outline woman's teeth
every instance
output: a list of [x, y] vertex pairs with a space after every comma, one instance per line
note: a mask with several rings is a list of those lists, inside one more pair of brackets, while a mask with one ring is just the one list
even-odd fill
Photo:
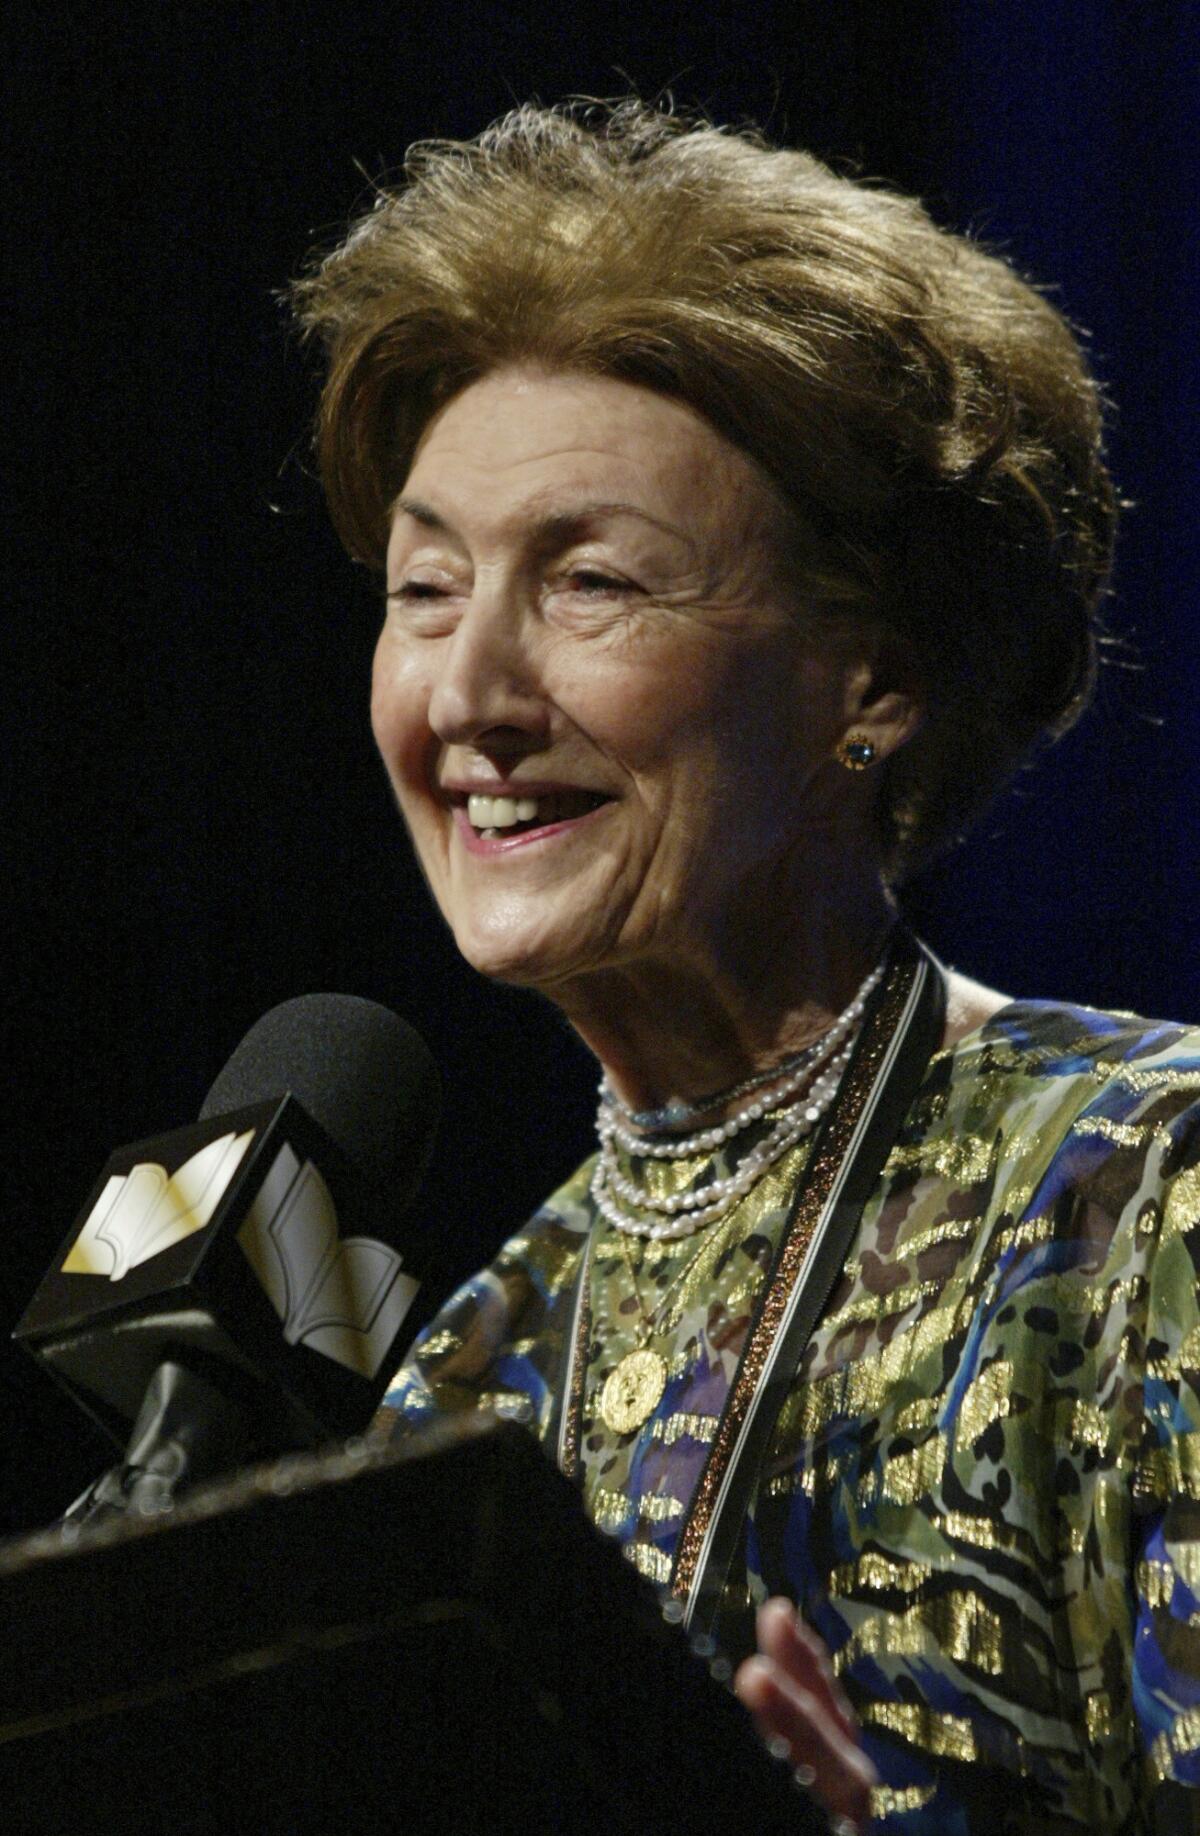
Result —
[[492, 838], [519, 825], [545, 826], [586, 814], [604, 799], [593, 792], [563, 791], [539, 797], [514, 798], [507, 796], [469, 795], [466, 804], [468, 820], [478, 833]]
[[538, 800], [530, 798], [493, 797], [475, 794], [467, 798], [467, 813], [472, 826], [478, 830], [511, 828], [516, 824], [535, 820], [539, 812]]

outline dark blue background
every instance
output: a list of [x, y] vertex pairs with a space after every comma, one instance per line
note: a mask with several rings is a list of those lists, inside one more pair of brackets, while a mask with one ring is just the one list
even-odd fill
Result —
[[[487, 987], [461, 966], [426, 902], [368, 743], [365, 692], [376, 612], [370, 587], [337, 551], [305, 464], [313, 372], [287, 335], [276, 291], [416, 137], [472, 134], [517, 99], [673, 86], [677, 97], [921, 193], [938, 218], [999, 243], [1090, 332], [1095, 362], [1116, 401], [1112, 460], [1132, 510], [1123, 535], [1111, 619], [1123, 640], [1089, 721], [908, 897], [910, 912], [942, 955], [1003, 988], [1200, 1019], [1195, 866], [1197, 379], [1196, 9], [1186, 4], [796, 4], [777, 12], [741, 5], [294, 5], [256, 4], [29, 10], [5, 54], [8, 439], [5, 572], [6, 1108], [0, 1308], [12, 1324], [111, 1146], [186, 1120], [245, 1026], [274, 1001], [313, 988], [347, 989], [389, 1002], [420, 1026], [445, 1070], [449, 1107], [424, 1206], [447, 1246], [446, 1281], [475, 1263], [587, 1149], [593, 1072], [555, 1014], [534, 999]], [[34, 1371], [0, 1351], [8, 1459], [0, 1484], [0, 1525], [37, 1521], [80, 1485], [106, 1452]]]

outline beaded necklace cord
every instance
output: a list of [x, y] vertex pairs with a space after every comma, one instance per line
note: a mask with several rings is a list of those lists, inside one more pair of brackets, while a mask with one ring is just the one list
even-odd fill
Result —
[[823, 1036], [797, 1052], [727, 1088], [714, 1092], [693, 1102], [673, 1099], [664, 1107], [643, 1111], [632, 1110], [619, 1099], [607, 1084], [602, 1086], [612, 1107], [623, 1121], [643, 1134], [672, 1133], [683, 1127], [694, 1127], [702, 1118], [782, 1079], [812, 1061], [823, 1043]]
[[629, 1246], [629, 1233], [616, 1233], [616, 1240], [624, 1263], [628, 1271], [634, 1299], [642, 1321], [637, 1334], [638, 1347], [643, 1346], [650, 1337], [669, 1332], [675, 1322], [664, 1316], [668, 1303], [714, 1245], [720, 1244], [717, 1261], [729, 1246], [723, 1242], [721, 1229], [714, 1225], [702, 1234], [701, 1240], [660, 1294], [654, 1307], [647, 1312]]

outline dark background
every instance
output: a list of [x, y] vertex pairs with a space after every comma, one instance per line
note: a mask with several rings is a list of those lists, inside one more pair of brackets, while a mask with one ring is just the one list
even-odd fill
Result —
[[[424, 1203], [447, 1247], [445, 1282], [471, 1268], [588, 1149], [593, 1071], [556, 1016], [536, 1000], [488, 987], [461, 966], [425, 898], [369, 746], [365, 696], [376, 614], [372, 587], [337, 550], [306, 467], [313, 370], [286, 331], [276, 292], [416, 137], [472, 135], [515, 100], [663, 87], [727, 120], [751, 115], [779, 138], [922, 194], [938, 219], [999, 243], [1090, 332], [1094, 360], [1119, 406], [1110, 445], [1128, 516], [1110, 616], [1126, 643], [1086, 724], [907, 898], [912, 917], [943, 956], [1005, 989], [1200, 1019], [1195, 870], [1197, 370], [1196, 7], [1189, 5], [806, 2], [773, 12], [746, 4], [539, 5], [160, 5], [27, 10], [5, 51], [5, 377], [13, 389], [6, 441], [3, 827], [8, 915], [0, 1328], [17, 1317], [111, 1147], [189, 1119], [244, 1028], [278, 999], [313, 989], [349, 990], [393, 1004], [424, 1032], [444, 1070], [448, 1109]], [[0, 1529], [38, 1521], [62, 1506], [108, 1456], [98, 1437], [12, 1350], [0, 1350], [4, 1435]]]

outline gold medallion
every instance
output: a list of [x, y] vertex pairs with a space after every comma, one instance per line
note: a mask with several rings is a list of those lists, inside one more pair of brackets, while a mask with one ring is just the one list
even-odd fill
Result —
[[663, 1358], [653, 1351], [643, 1348], [627, 1353], [606, 1379], [601, 1396], [600, 1413], [607, 1427], [614, 1433], [625, 1434], [639, 1427], [650, 1415], [662, 1396], [666, 1383], [667, 1367]]

